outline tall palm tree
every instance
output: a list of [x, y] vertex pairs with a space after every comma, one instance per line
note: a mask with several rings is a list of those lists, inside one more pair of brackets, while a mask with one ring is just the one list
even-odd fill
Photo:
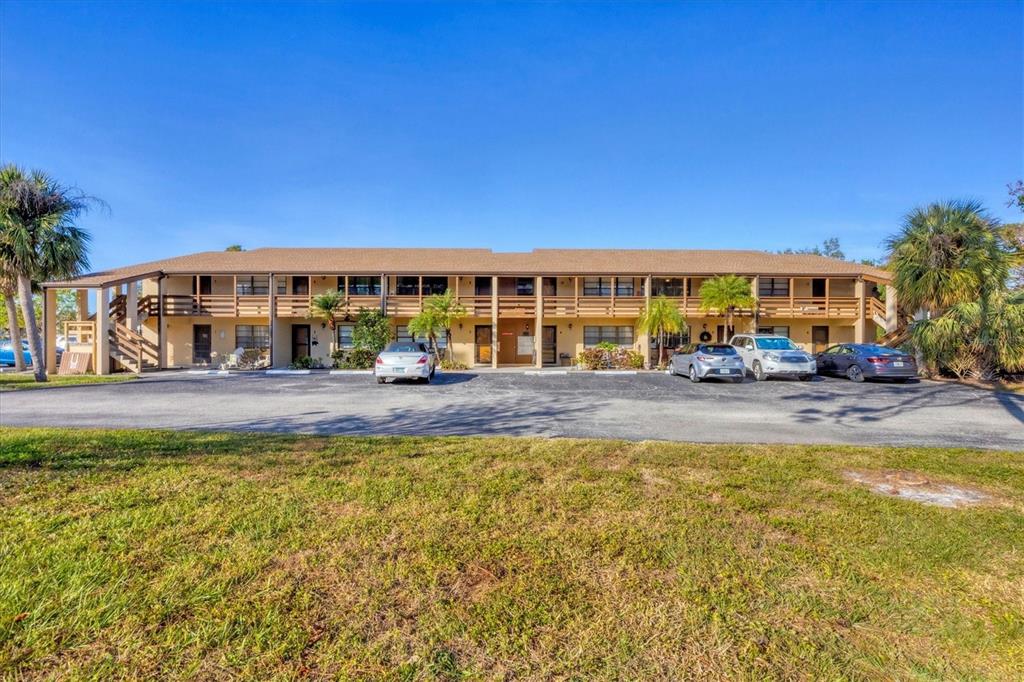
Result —
[[436, 294], [427, 298], [423, 309], [431, 311], [445, 336], [446, 346], [446, 355], [449, 359], [453, 359], [452, 340], [452, 327], [460, 320], [466, 317], [468, 311], [457, 299], [451, 289], [447, 289], [443, 294]]
[[932, 367], [951, 367], [955, 360], [957, 374], [965, 371], [985, 377], [991, 377], [999, 366], [1009, 370], [1024, 363], [1019, 356], [1020, 312], [1006, 292], [1011, 269], [1021, 261], [1020, 248], [1009, 238], [1009, 233], [975, 201], [946, 201], [916, 209], [906, 216], [899, 233], [887, 240], [889, 252], [888, 265], [902, 304], [911, 310], [924, 310], [928, 315], [911, 327], [911, 342], [925, 364]]
[[642, 333], [656, 338], [658, 350], [658, 364], [660, 368], [666, 363], [665, 352], [665, 336], [670, 333], [678, 333], [686, 322], [675, 303], [662, 294], [650, 301], [638, 317], [637, 326]]
[[701, 299], [700, 310], [705, 313], [712, 312], [725, 315], [726, 321], [726, 335], [733, 333], [733, 319], [738, 310], [746, 308], [752, 308], [756, 306], [757, 300], [752, 294], [750, 281], [738, 275], [722, 275], [705, 280], [698, 291]]
[[321, 320], [326, 323], [327, 327], [333, 331], [336, 329], [338, 315], [345, 309], [346, 303], [344, 295], [339, 291], [335, 290], [331, 290], [313, 297], [311, 301], [310, 313], [313, 318]]
[[14, 275], [23, 312], [35, 377], [40, 382], [47, 381], [43, 343], [33, 307], [33, 283], [49, 279], [61, 279], [77, 276], [88, 264], [87, 251], [90, 235], [75, 224], [76, 219], [96, 200], [61, 185], [44, 173], [35, 170], [27, 174], [15, 165], [9, 164], [0, 169], [0, 262], [4, 271]]
[[443, 332], [443, 326], [442, 321], [437, 312], [425, 306], [422, 311], [408, 322], [407, 329], [409, 334], [415, 338], [422, 337], [427, 338], [430, 346], [438, 362], [440, 362], [440, 358], [436, 342], [438, 333]]
[[16, 296], [16, 277], [11, 273], [5, 270], [0, 263], [0, 295], [3, 296], [7, 314], [9, 335], [11, 340], [15, 366], [15, 371], [23, 371], [25, 367], [23, 354], [20, 349], [22, 343]]

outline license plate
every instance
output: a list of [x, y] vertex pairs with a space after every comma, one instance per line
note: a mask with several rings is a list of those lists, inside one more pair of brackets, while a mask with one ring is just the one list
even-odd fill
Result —
[[893, 364], [894, 367], [902, 367], [904, 366], [904, 362], [900, 361], [894, 361]]
[[392, 371], [396, 373], [404, 373], [406, 368], [402, 367], [397, 367], [392, 369]]
[[720, 374], [730, 374], [732, 370], [728, 369], [719, 369], [716, 371]]

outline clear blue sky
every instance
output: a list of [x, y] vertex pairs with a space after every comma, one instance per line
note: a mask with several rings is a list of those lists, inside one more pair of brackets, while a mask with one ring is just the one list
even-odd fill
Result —
[[94, 212], [83, 222], [95, 235], [93, 265], [103, 267], [229, 245], [478, 246], [510, 251], [540, 247], [803, 248], [837, 235], [852, 258], [880, 256], [880, 242], [915, 204], [943, 198], [977, 197], [1003, 220], [1020, 219], [1006, 204], [1006, 184], [1024, 175], [1024, 5], [1020, 3], [757, 3], [449, 5], [325, 4], [288, 5], [29, 2], [0, 2], [0, 160], [41, 168], [109, 202], [110, 213]]

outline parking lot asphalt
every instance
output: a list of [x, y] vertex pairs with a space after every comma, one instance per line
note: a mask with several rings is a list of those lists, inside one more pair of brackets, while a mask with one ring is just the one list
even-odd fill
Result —
[[47, 426], [234, 430], [362, 435], [498, 435], [643, 439], [710, 442], [955, 446], [1024, 450], [1024, 396], [927, 381], [901, 385], [817, 377], [813, 382], [779, 379], [735, 385], [710, 381], [694, 384], [683, 378], [653, 372], [634, 375], [483, 373], [445, 373], [429, 385], [406, 382], [378, 385], [370, 375], [194, 375], [181, 372], [147, 374], [138, 381], [0, 393], [0, 424], [7, 426]]

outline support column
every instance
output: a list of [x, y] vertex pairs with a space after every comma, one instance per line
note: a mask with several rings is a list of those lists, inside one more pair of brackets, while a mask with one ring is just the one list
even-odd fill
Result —
[[138, 282], [130, 282], [127, 284], [126, 297], [126, 323], [128, 327], [134, 331], [138, 331]]
[[76, 317], [77, 321], [84, 321], [88, 319], [89, 313], [89, 289], [78, 289], [76, 292], [77, 312]]
[[491, 289], [492, 289], [491, 314], [491, 325], [492, 329], [491, 340], [491, 362], [492, 368], [498, 368], [498, 350], [500, 342], [498, 335], [498, 276], [492, 276]]
[[157, 338], [158, 352], [158, 367], [165, 370], [168, 366], [167, 357], [167, 348], [166, 317], [164, 313], [164, 303], [165, 289], [164, 276], [162, 275], [157, 279], [158, 340]]
[[110, 321], [110, 300], [111, 288], [101, 287], [97, 289], [96, 332], [96, 356], [94, 360], [95, 374], [100, 375], [110, 374], [110, 345], [109, 341]]
[[268, 362], [270, 367], [274, 367], [274, 343], [275, 331], [276, 303], [275, 299], [276, 293], [275, 273], [269, 273], [268, 304], [268, 327], [269, 331]]
[[[650, 336], [646, 331], [640, 336], [641, 344], [641, 350], [644, 360], [644, 366], [651, 369], [651, 351]], [[644, 296], [645, 300], [644, 311], [649, 310], [651, 301], [651, 294], [652, 278], [649, 274], [644, 281]]]
[[43, 314], [45, 367], [48, 372], [55, 372], [57, 368], [57, 289], [47, 288], [44, 292], [44, 307]]
[[865, 343], [868, 337], [866, 333], [866, 329], [868, 321], [868, 313], [866, 307], [866, 285], [863, 279], [858, 279], [855, 284], [855, 294], [857, 299], [858, 317], [855, 323], [854, 332], [854, 343]]
[[540, 275], [535, 278], [535, 290], [536, 306], [534, 335], [535, 355], [535, 366], [539, 368], [543, 367], [543, 306], [543, 279]]
[[758, 303], [759, 287], [759, 275], [754, 275], [751, 280], [751, 294], [755, 301], [750, 332], [751, 333], [756, 333], [759, 322], [759, 316], [760, 316]]
[[382, 314], [387, 315], [387, 303], [388, 279], [386, 274], [382, 273], [380, 276], [380, 306]]
[[899, 324], [898, 315], [898, 300], [896, 288], [891, 284], [885, 284], [885, 304], [886, 308], [885, 323], [885, 332], [890, 333], [896, 330]]

